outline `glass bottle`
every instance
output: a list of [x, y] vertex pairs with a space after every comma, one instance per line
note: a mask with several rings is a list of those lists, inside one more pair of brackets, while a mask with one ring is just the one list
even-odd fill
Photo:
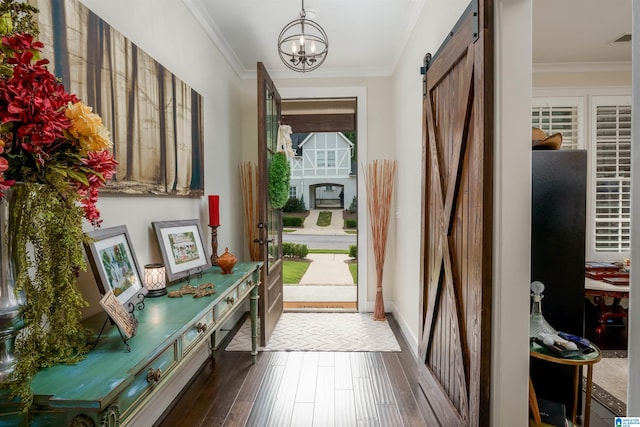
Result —
[[557, 334], [556, 330], [546, 321], [542, 313], [542, 306], [541, 302], [544, 296], [542, 294], [545, 288], [544, 283], [537, 281], [531, 282], [531, 287], [533, 302], [530, 315], [530, 337], [537, 337], [541, 334]]

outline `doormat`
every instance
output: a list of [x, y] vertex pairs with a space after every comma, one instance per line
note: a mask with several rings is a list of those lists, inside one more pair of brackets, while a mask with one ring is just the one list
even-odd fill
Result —
[[[259, 351], [307, 351], [358, 352], [401, 352], [400, 347], [387, 321], [374, 321], [371, 313], [283, 313], [270, 338], [265, 348], [259, 347]], [[250, 319], [247, 317], [225, 351], [251, 351], [251, 340]]]
[[[626, 416], [627, 387], [628, 367], [627, 351], [611, 351], [603, 350], [601, 361], [593, 365], [592, 397], [604, 406], [616, 416]], [[582, 388], [586, 391], [586, 369], [583, 369], [583, 381]]]

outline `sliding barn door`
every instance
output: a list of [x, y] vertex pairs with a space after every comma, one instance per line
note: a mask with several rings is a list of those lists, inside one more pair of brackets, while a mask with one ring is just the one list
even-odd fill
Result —
[[424, 173], [424, 276], [422, 300], [423, 327], [419, 350], [419, 382], [436, 417], [429, 425], [456, 426], [489, 425], [491, 256], [492, 220], [491, 77], [491, 40], [488, 36], [489, 11], [481, 5], [471, 3], [452, 31], [450, 37], [432, 58], [427, 54], [424, 69]]

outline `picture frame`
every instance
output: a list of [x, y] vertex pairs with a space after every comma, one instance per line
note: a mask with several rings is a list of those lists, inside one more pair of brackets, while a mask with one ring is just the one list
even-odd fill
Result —
[[128, 231], [125, 225], [108, 228], [84, 233], [92, 240], [85, 244], [85, 249], [100, 292], [102, 296], [106, 295], [110, 290], [116, 298], [131, 314], [137, 305], [143, 304], [144, 298], [148, 291], [143, 283], [139, 266]]
[[187, 220], [161, 221], [151, 222], [162, 254], [169, 282], [173, 282], [183, 279], [187, 279], [192, 275], [200, 273], [205, 269], [210, 267], [210, 260], [203, 239], [203, 234], [199, 220], [195, 219]]

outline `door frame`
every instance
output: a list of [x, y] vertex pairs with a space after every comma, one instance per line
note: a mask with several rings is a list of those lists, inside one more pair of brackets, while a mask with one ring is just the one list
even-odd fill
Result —
[[[278, 87], [281, 99], [310, 98], [356, 98], [357, 106], [357, 134], [358, 142], [357, 146], [358, 174], [362, 173], [360, 163], [368, 161], [367, 152], [367, 91], [365, 87]], [[367, 301], [368, 289], [368, 262], [369, 220], [366, 207], [366, 187], [363, 179], [357, 179], [358, 206], [358, 232], [357, 236], [358, 252], [358, 286], [357, 290], [358, 306], [358, 312], [373, 312], [375, 300]]]

